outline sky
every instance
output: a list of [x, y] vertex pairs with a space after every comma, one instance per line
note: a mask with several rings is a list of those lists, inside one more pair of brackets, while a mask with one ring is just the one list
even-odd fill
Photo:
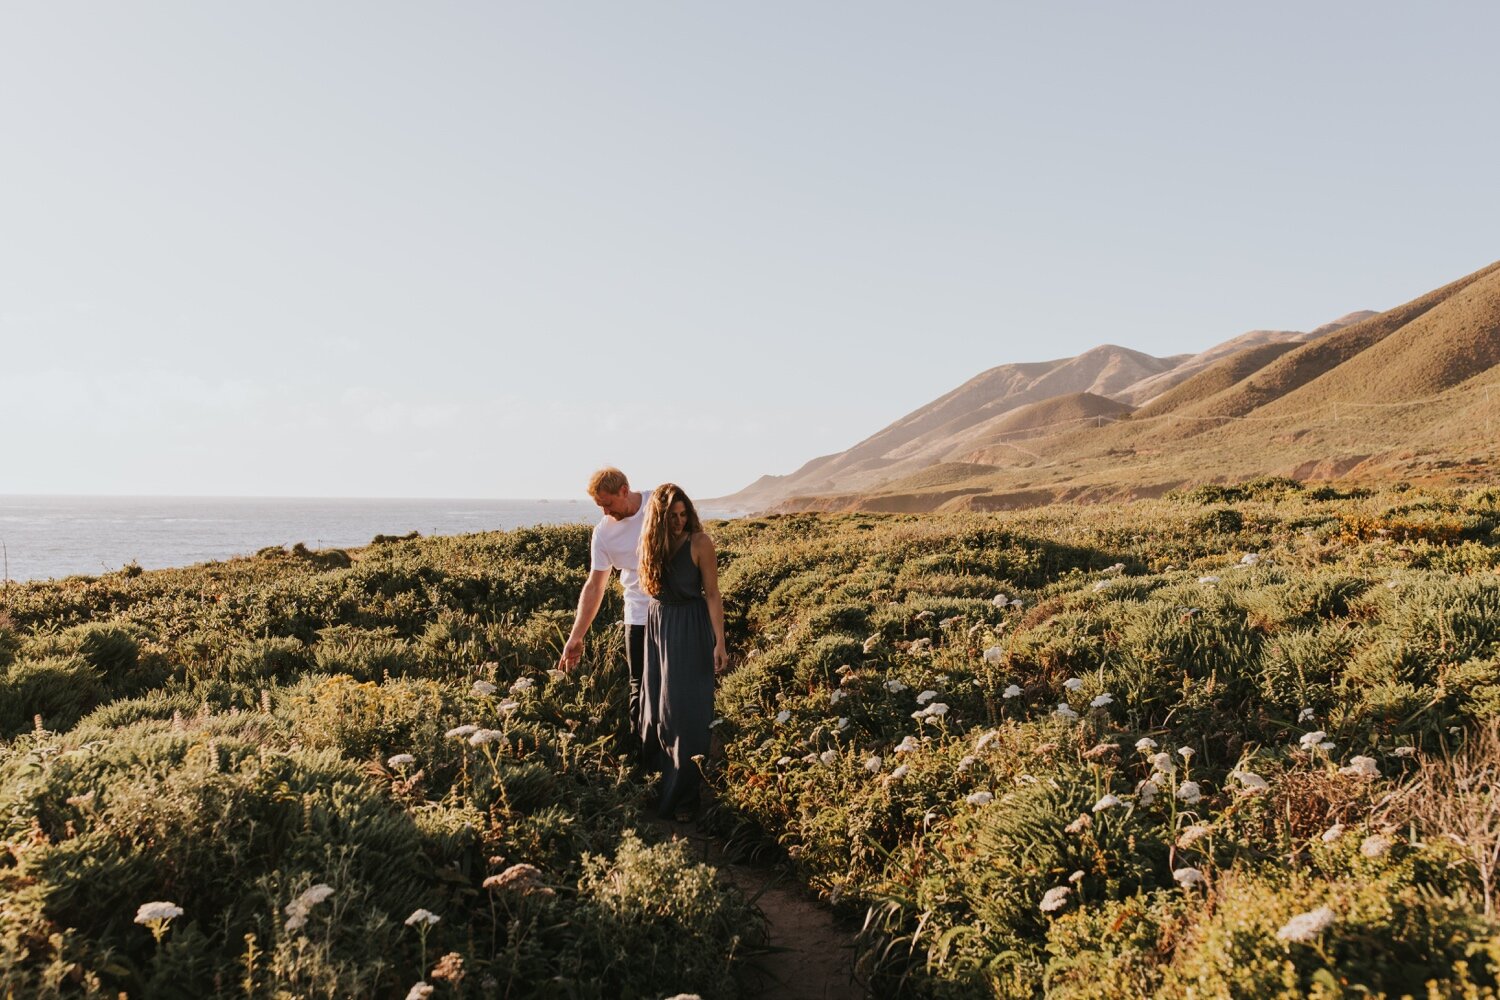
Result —
[[1309, 329], [1356, 309], [1387, 309], [1500, 259], [1497, 4], [784, 2], [727, 3], [167, 2], [0, 2], [0, 494], [479, 497], [577, 497], [594, 467], [615, 463], [641, 484], [671, 480], [705, 498], [846, 448], [991, 366], [1071, 356], [1108, 342], [1159, 355], [1195, 352], [1253, 328]]

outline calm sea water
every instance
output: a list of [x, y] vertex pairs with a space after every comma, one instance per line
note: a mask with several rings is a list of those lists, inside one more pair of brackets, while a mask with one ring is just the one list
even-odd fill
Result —
[[147, 569], [181, 566], [251, 554], [265, 546], [303, 543], [313, 548], [367, 545], [376, 534], [399, 535], [415, 530], [426, 536], [497, 530], [540, 524], [597, 522], [599, 511], [587, 498], [555, 500], [454, 500], [0, 496], [0, 577], [21, 581], [114, 571], [133, 561]]

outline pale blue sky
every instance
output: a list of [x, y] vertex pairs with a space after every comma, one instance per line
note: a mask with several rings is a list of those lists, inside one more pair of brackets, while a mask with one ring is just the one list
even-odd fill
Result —
[[845, 447], [993, 364], [1068, 356], [1107, 341], [1161, 355], [1199, 350], [1252, 328], [1308, 329], [1353, 309], [1389, 307], [1500, 258], [1500, 135], [1494, 127], [1500, 7], [1492, 4], [1264, 3], [388, 3], [0, 2], [0, 493], [572, 497], [595, 465], [613, 461], [642, 482], [672, 479], [706, 497]]

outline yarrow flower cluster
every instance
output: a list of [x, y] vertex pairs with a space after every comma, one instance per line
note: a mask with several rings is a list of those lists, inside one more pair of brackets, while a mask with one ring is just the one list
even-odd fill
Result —
[[948, 711], [949, 707], [946, 703], [934, 702], [925, 708], [912, 713], [911, 717], [919, 721], [923, 722], [943, 717]]
[[1195, 885], [1204, 884], [1205, 878], [1201, 870], [1195, 867], [1188, 866], [1173, 870], [1173, 878], [1184, 889], [1189, 888]]
[[409, 915], [403, 923], [407, 926], [429, 926], [434, 925], [441, 920], [440, 916], [424, 908], [418, 908]]
[[1053, 912], [1062, 908], [1067, 904], [1067, 899], [1072, 890], [1070, 886], [1056, 886], [1046, 891], [1039, 905], [1042, 912], [1047, 913]]
[[184, 910], [177, 904], [165, 901], [154, 901], [140, 905], [134, 918], [135, 923], [144, 925], [171, 920], [184, 914]]
[[334, 891], [330, 886], [320, 883], [309, 888], [303, 892], [283, 909], [288, 918], [284, 925], [287, 932], [298, 930], [305, 926], [312, 907], [324, 901], [332, 895]]
[[1022, 694], [1022, 690], [1017, 684], [1011, 684], [1005, 688], [1002, 698], [1008, 699], [1019, 698]]
[[1302, 943], [1312, 940], [1334, 923], [1337, 915], [1327, 905], [1311, 911], [1299, 914], [1293, 917], [1277, 932], [1276, 937], [1280, 940]]
[[394, 768], [405, 768], [415, 763], [415, 758], [412, 754], [406, 753], [398, 753], [387, 759], [387, 766]]
[[1334, 748], [1334, 744], [1326, 740], [1327, 732], [1317, 730], [1305, 734], [1299, 738], [1299, 743], [1303, 749], [1310, 751], [1315, 750], [1327, 752]]
[[482, 680], [475, 680], [471, 686], [471, 692], [477, 696], [486, 697], [494, 695], [498, 689], [495, 684]]

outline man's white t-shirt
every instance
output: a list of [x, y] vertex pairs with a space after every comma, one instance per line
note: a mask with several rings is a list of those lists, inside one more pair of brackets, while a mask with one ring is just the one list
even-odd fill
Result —
[[630, 625], [646, 625], [650, 598], [640, 588], [638, 576], [638, 546], [651, 491], [641, 491], [641, 506], [634, 515], [618, 521], [606, 514], [593, 529], [591, 540], [591, 571], [619, 569], [625, 597], [624, 622]]

